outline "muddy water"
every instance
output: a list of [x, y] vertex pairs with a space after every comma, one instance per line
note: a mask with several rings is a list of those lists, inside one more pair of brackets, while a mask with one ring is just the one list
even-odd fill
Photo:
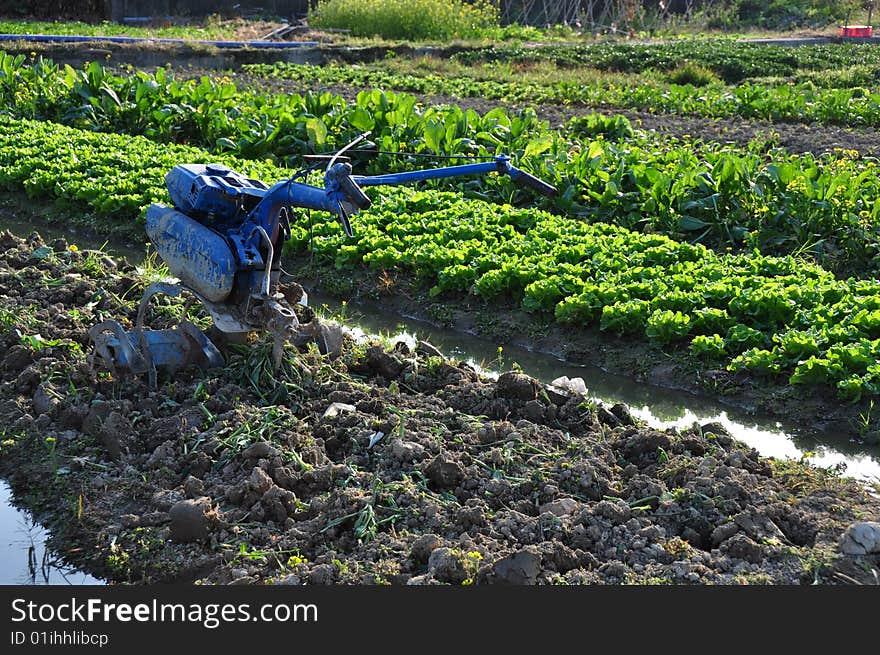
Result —
[[561, 375], [583, 378], [591, 397], [608, 404], [620, 402], [629, 406], [633, 415], [661, 428], [690, 426], [694, 423], [720, 422], [737, 438], [758, 450], [762, 455], [780, 458], [800, 458], [805, 455], [814, 464], [825, 467], [845, 465], [847, 475], [870, 480], [880, 480], [880, 449], [867, 447], [849, 439], [851, 435], [828, 432], [803, 433], [774, 420], [751, 416], [744, 412], [722, 407], [710, 398], [636, 382], [630, 378], [607, 372], [597, 367], [574, 364], [549, 355], [511, 346], [505, 346], [500, 357], [496, 346], [485, 339], [473, 335], [436, 328], [429, 323], [387, 315], [379, 304], [365, 303], [351, 304], [343, 310], [338, 302], [312, 296], [309, 303], [314, 307], [326, 306], [329, 313], [345, 312], [347, 325], [357, 325], [366, 333], [387, 335], [392, 338], [412, 342], [415, 338], [427, 340], [451, 357], [468, 361], [492, 373], [508, 370], [515, 364], [532, 376], [548, 383]]
[[[592, 367], [572, 364], [548, 355], [508, 346], [499, 354], [496, 344], [476, 336], [437, 328], [430, 324], [385, 313], [379, 304], [354, 302], [343, 308], [340, 302], [312, 295], [309, 303], [320, 311], [337, 315], [344, 313], [346, 323], [356, 335], [378, 334], [412, 343], [418, 339], [426, 339], [451, 357], [470, 362], [490, 374], [505, 370], [516, 364], [530, 375], [547, 382], [563, 375], [583, 378], [592, 397], [607, 403], [621, 402], [629, 406], [634, 415], [657, 427], [682, 426], [713, 421], [721, 422], [737, 438], [758, 450], [762, 455], [783, 458], [807, 458], [814, 464], [825, 467], [843, 465], [847, 475], [872, 480], [880, 480], [880, 448], [867, 448], [850, 440], [850, 436], [823, 432], [798, 433], [780, 423], [724, 408], [710, 398], [651, 386]], [[66, 572], [53, 564], [55, 557], [45, 549], [45, 532], [32, 518], [11, 506], [9, 488], [0, 480], [0, 584], [20, 584], [45, 582], [91, 584], [99, 582], [82, 573]], [[0, 230], [7, 229], [20, 236], [26, 236], [36, 228], [46, 239], [63, 237], [82, 248], [101, 248], [101, 242], [56, 226], [13, 220], [0, 214]], [[136, 261], [145, 254], [134, 245], [111, 244], [104, 248], [112, 254]]]
[[62, 585], [103, 584], [101, 581], [85, 573], [71, 569], [62, 563], [57, 556], [46, 544], [48, 533], [29, 512], [18, 509], [11, 504], [12, 492], [4, 481], [0, 480], [0, 585], [20, 585], [41, 584]]

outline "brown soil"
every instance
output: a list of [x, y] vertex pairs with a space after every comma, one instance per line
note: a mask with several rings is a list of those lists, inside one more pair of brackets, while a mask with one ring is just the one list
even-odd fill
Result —
[[[570, 391], [547, 388], [525, 375], [509, 372], [496, 381], [482, 378], [466, 364], [447, 361], [424, 343], [417, 349], [348, 343], [342, 356], [330, 363], [315, 352], [288, 351], [279, 374], [266, 367], [267, 346], [260, 341], [228, 357], [225, 370], [162, 376], [156, 391], [139, 379], [118, 380], [90, 370], [85, 360], [88, 327], [104, 316], [130, 322], [143, 285], [131, 268], [91, 253], [71, 251], [62, 240], [46, 246], [36, 234], [24, 242], [7, 233], [0, 237], [0, 288], [4, 325], [0, 349], [0, 422], [5, 426], [0, 449], [0, 473], [10, 481], [18, 499], [51, 524], [54, 545], [81, 566], [112, 581], [143, 583], [166, 581], [404, 584], [531, 583], [794, 583], [871, 581], [880, 556], [843, 556], [836, 545], [849, 523], [880, 515], [880, 500], [862, 485], [798, 463], [765, 460], [714, 424], [661, 432], [636, 423], [625, 406], [604, 407]], [[153, 310], [153, 326], [168, 323], [177, 304], [160, 305]], [[22, 337], [39, 333], [43, 341]]]

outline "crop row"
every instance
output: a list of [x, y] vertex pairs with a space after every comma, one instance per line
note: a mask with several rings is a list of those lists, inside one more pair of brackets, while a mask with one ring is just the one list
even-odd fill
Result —
[[597, 107], [629, 108], [652, 113], [670, 113], [695, 115], [713, 118], [738, 117], [761, 120], [814, 122], [852, 126], [880, 126], [880, 94], [863, 87], [845, 88], [820, 88], [812, 82], [769, 84], [744, 82], [734, 87], [718, 83], [697, 87], [691, 84], [647, 83], [645, 79], [622, 76], [615, 82], [599, 79], [587, 81], [555, 81], [548, 84], [474, 79], [466, 76], [453, 78], [427, 72], [423, 74], [397, 74], [352, 65], [338, 66], [315, 66], [285, 63], [244, 65], [243, 69], [254, 75], [295, 80], [312, 85], [346, 84], [426, 94], [441, 94], [461, 98], [484, 98], [535, 103], [567, 104], [574, 103]]
[[519, 45], [499, 45], [463, 51], [453, 55], [455, 59], [466, 64], [501, 62], [516, 63], [548, 62], [562, 67], [581, 68], [585, 67], [625, 73], [639, 73], [651, 70], [671, 71], [687, 62], [708, 68], [727, 83], [737, 83], [749, 78], [773, 76], [791, 76], [802, 71], [818, 71], [855, 66], [880, 66], [880, 53], [870, 44], [855, 43], [800, 46], [796, 47], [740, 42], [729, 39], [689, 39], [651, 44], [625, 43], [603, 43], [572, 45], [547, 45], [539, 47], [526, 47]]
[[[531, 112], [511, 117], [501, 110], [481, 115], [454, 107], [420, 107], [415, 96], [364, 92], [354, 104], [330, 93], [274, 94], [241, 91], [227, 79], [178, 80], [162, 67], [152, 74], [115, 75], [95, 61], [78, 70], [40, 58], [28, 62], [24, 56], [10, 56], [0, 51], [0, 98], [5, 112], [21, 118], [49, 120], [89, 130], [142, 135], [159, 142], [186, 143], [250, 159], [270, 158], [278, 163], [301, 164], [303, 155], [335, 149], [367, 130], [380, 150], [392, 152], [404, 149], [465, 156], [482, 155], [499, 150], [512, 153], [522, 152], [532, 138], [548, 130]], [[385, 154], [369, 161], [376, 172], [413, 163], [404, 155]]]
[[23, 20], [0, 20], [0, 34], [35, 35], [114, 36], [197, 39], [235, 39], [235, 23], [224, 24], [218, 21], [208, 21], [203, 25], [174, 25], [143, 27], [132, 25], [125, 25], [104, 21], [98, 24], [75, 21], [59, 21], [47, 22]]
[[[471, 293], [490, 301], [505, 299], [521, 303], [526, 310], [555, 316], [557, 320], [579, 326], [596, 326], [611, 332], [644, 336], [653, 342], [689, 344], [692, 352], [716, 365], [726, 362], [732, 370], [746, 369], [769, 375], [787, 375], [792, 383], [829, 383], [846, 399], [880, 392], [880, 281], [840, 280], [821, 268], [793, 256], [777, 258], [754, 254], [725, 255], [659, 235], [633, 232], [617, 226], [574, 221], [543, 211], [462, 199], [458, 193], [370, 187], [375, 205], [355, 218], [355, 239], [344, 239], [335, 220], [315, 211], [312, 216], [315, 251], [320, 261], [346, 269], [365, 267], [405, 272], [422, 281], [434, 296]], [[0, 117], [0, 185], [10, 191], [26, 190], [31, 197], [47, 197], [116, 217], [132, 235], [142, 228], [133, 221], [150, 201], [166, 199], [162, 176], [174, 163], [210, 161], [216, 157], [192, 147], [158, 145], [144, 138], [86, 132], [53, 124]], [[267, 163], [243, 162], [226, 157], [224, 162], [272, 182], [286, 173]], [[311, 232], [302, 217], [294, 225], [288, 253], [307, 250]]]
[[[423, 166], [426, 161], [398, 153], [403, 149], [422, 154], [488, 156], [501, 152], [513, 154], [520, 166], [557, 185], [561, 196], [545, 206], [568, 217], [614, 223], [633, 229], [657, 232], [714, 246], [756, 247], [768, 255], [807, 251], [829, 268], [843, 274], [870, 274], [878, 270], [880, 185], [874, 161], [846, 153], [818, 157], [791, 155], [710, 144], [662, 142], [632, 130], [625, 118], [595, 115], [573, 120], [563, 132], [553, 131], [530, 110], [511, 115], [499, 108], [482, 114], [456, 106], [422, 107], [413, 96], [375, 90], [361, 92], [353, 104], [328, 93], [271, 96], [239, 91], [233, 84], [210, 79], [179, 81], [161, 68], [153, 76], [142, 72], [116, 77], [95, 62], [78, 71], [38, 59], [28, 66], [23, 59], [0, 55], [0, 97], [11, 114], [56, 121], [91, 130], [144, 135], [157, 142], [190, 143], [224, 156], [271, 161], [290, 167], [301, 164], [303, 154], [332, 150], [367, 129], [380, 152], [361, 163], [367, 172], [385, 172]], [[518, 204], [537, 200], [504, 177], [456, 182], [466, 194]]]
[[264, 161], [242, 160], [227, 156], [213, 155], [197, 148], [181, 145], [160, 145], [144, 137], [90, 132], [39, 121], [11, 119], [0, 114], [0, 188], [46, 201], [57, 201], [63, 208], [85, 208], [97, 217], [112, 217], [118, 220], [118, 233], [132, 236], [143, 237], [143, 211], [151, 202], [170, 202], [164, 184], [164, 175], [177, 164], [222, 162], [252, 177], [273, 180], [282, 178], [291, 173]]

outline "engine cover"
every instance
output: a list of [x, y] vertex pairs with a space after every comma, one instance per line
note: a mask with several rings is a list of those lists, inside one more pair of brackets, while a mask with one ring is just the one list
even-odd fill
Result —
[[261, 181], [248, 178], [220, 164], [186, 164], [175, 166], [165, 177], [167, 189], [176, 208], [189, 216], [200, 218], [211, 216], [222, 221], [231, 221], [241, 213], [246, 214], [264, 197], [269, 187]]
[[172, 274], [193, 290], [211, 302], [221, 302], [227, 299], [233, 289], [237, 268], [234, 255], [226, 240], [214, 230], [173, 208], [158, 204], [151, 204], [146, 211], [146, 231], [154, 246]]

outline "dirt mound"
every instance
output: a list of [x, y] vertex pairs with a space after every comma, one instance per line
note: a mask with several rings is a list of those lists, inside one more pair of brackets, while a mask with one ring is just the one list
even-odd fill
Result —
[[[427, 347], [347, 342], [342, 357], [330, 362], [313, 350], [287, 351], [280, 371], [270, 368], [270, 345], [259, 341], [227, 351], [223, 370], [161, 377], [156, 391], [139, 379], [117, 380], [86, 365], [88, 327], [110, 316], [130, 323], [144, 283], [135, 271], [98, 253], [73, 251], [62, 241], [45, 245], [36, 234], [24, 241], [0, 234], [0, 374], [1, 474], [10, 481], [18, 497], [52, 526], [54, 546], [81, 566], [112, 581], [144, 583], [168, 581], [401, 584], [540, 583], [786, 583], [869, 579], [878, 555], [844, 556], [837, 547], [841, 535], [857, 518], [880, 515], [880, 502], [862, 486], [800, 463], [765, 460], [714, 424], [664, 432], [634, 422], [624, 407], [605, 408], [575, 392], [546, 387], [516, 371], [491, 381], [465, 364], [440, 358]], [[150, 321], [158, 328], [176, 319], [182, 305], [171, 299], [154, 310]]]

